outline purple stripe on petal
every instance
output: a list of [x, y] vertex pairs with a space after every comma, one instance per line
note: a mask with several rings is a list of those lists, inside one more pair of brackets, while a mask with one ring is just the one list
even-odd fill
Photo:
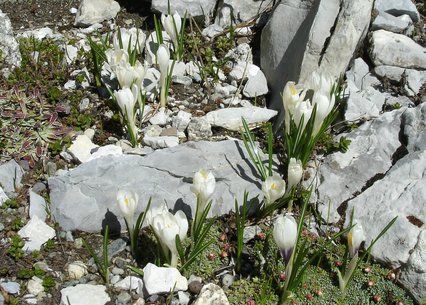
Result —
[[288, 264], [292, 254], [293, 248], [288, 248], [290, 249], [281, 250], [281, 254], [284, 260], [286, 267], [287, 265]]

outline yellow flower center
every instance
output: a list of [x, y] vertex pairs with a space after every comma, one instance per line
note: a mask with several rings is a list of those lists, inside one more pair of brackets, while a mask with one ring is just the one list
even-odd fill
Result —
[[124, 199], [126, 206], [129, 205], [129, 199], [126, 195]]
[[276, 190], [278, 187], [276, 183], [272, 183], [271, 185], [271, 189]]
[[297, 95], [297, 91], [294, 85], [291, 85], [290, 88], [292, 96], [293, 95]]
[[350, 247], [352, 244], [352, 240], [353, 236], [352, 238], [352, 233], [351, 231], [348, 235], [348, 243]]

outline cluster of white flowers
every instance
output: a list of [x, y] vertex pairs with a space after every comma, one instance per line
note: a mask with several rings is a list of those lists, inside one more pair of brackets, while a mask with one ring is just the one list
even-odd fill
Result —
[[[314, 107], [316, 106], [316, 112], [312, 136], [316, 135], [320, 129], [325, 118], [329, 115], [333, 108], [335, 103], [335, 98], [332, 93], [333, 85], [336, 82], [330, 77], [314, 72], [309, 80], [304, 85], [295, 83], [290, 81], [285, 86], [283, 93], [283, 102], [285, 114], [285, 129], [288, 134], [290, 132], [291, 120], [293, 120], [297, 127], [301, 126], [304, 130], [312, 115]], [[307, 98], [307, 94], [311, 89], [313, 92], [311, 99]]]
[[[178, 260], [178, 253], [176, 245], [176, 236], [179, 236], [180, 240], [184, 240], [187, 234], [189, 226], [187, 218], [184, 212], [180, 210], [174, 214], [170, 213], [165, 203], [159, 206], [152, 207], [146, 211], [144, 226], [150, 226], [158, 238], [163, 252], [171, 254], [170, 261], [170, 265], [176, 267]], [[195, 212], [199, 213], [203, 213], [207, 203], [211, 200], [215, 187], [215, 179], [212, 173], [202, 169], [194, 175], [193, 184], [190, 190], [196, 194], [201, 203], [200, 210]], [[124, 190], [119, 190], [117, 194], [117, 200], [118, 206], [126, 222], [130, 235], [140, 233], [134, 232], [135, 228], [134, 215], [136, 212], [138, 204], [138, 197], [136, 193]]]
[[[178, 47], [179, 40], [182, 24], [181, 18], [177, 12], [173, 15], [162, 15], [161, 19], [163, 27], [171, 41], [167, 44], [165, 43], [159, 44], [158, 42], [153, 45], [146, 44], [147, 39], [143, 31], [135, 28], [121, 28], [112, 36], [112, 44], [105, 52], [106, 61], [101, 68], [103, 79], [117, 79], [119, 88], [113, 92], [114, 97], [120, 109], [122, 121], [126, 123], [130, 138], [135, 146], [137, 135], [137, 130], [135, 112], [136, 103], [142, 103], [142, 94], [148, 93], [143, 83], [146, 73], [151, 64], [157, 63], [160, 74], [160, 80], [152, 89], [161, 88], [160, 99], [160, 103], [161, 107], [165, 107], [167, 94], [167, 78], [169, 74], [170, 60], [170, 53], [168, 45], [172, 45], [175, 53]], [[146, 53], [155, 53], [155, 59], [153, 62], [145, 60], [143, 63], [138, 59], [143, 52], [145, 47], [150, 49]]]

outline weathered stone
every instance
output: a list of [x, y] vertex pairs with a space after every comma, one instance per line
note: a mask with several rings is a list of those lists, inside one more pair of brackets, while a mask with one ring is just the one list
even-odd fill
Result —
[[394, 16], [400, 16], [405, 14], [409, 15], [414, 22], [418, 22], [420, 19], [420, 15], [416, 8], [415, 4], [410, 0], [376, 0], [374, 5], [374, 9], [375, 9], [380, 13], [382, 12], [390, 14]]
[[423, 229], [418, 236], [418, 240], [416, 245], [409, 258], [406, 265], [401, 268], [401, 272], [399, 280], [412, 294], [416, 298], [419, 303], [426, 299], [426, 255], [425, 257], [426, 249], [426, 230]]
[[265, 76], [261, 70], [259, 70], [254, 76], [250, 77], [249, 78], [244, 87], [243, 92], [244, 96], [252, 98], [254, 98], [258, 96], [264, 95], [268, 92], [268, 88], [267, 81], [265, 77]]
[[4, 202], [8, 200], [9, 198], [5, 193], [2, 187], [0, 185], [0, 207], [2, 206]]
[[421, 232], [426, 232], [424, 225], [426, 221], [426, 207], [424, 203], [426, 199], [426, 182], [424, 178], [426, 174], [426, 150], [411, 153], [396, 162], [383, 179], [379, 180], [357, 197], [349, 201], [346, 213], [347, 220], [353, 208], [355, 211], [355, 217], [362, 225], [365, 231], [367, 246], [394, 217], [398, 217], [393, 226], [377, 242], [371, 252], [376, 259], [394, 268], [404, 267], [405, 272], [403, 276], [407, 288], [420, 298], [424, 298], [426, 294], [426, 276], [425, 235], [420, 236]]
[[212, 132], [211, 125], [208, 120], [205, 116], [201, 117], [192, 117], [190, 122], [188, 125], [188, 140], [193, 141], [197, 141], [209, 139], [212, 135], [213, 134]]
[[319, 182], [316, 194], [318, 209], [324, 218], [331, 222], [335, 222], [339, 220], [340, 216], [337, 211], [338, 207], [344, 202], [351, 199], [361, 192], [373, 181], [387, 172], [392, 165], [393, 158], [401, 144], [399, 140], [399, 135], [401, 123], [401, 114], [405, 109], [401, 109], [386, 113], [379, 117], [362, 125], [357, 129], [345, 135], [345, 137], [352, 141], [346, 153], [337, 152], [327, 156], [318, 171], [317, 180]]
[[7, 162], [0, 165], [0, 184], [6, 194], [10, 192], [15, 192], [15, 187], [21, 187], [21, 182], [24, 172], [23, 170], [15, 160], [11, 160]]
[[82, 277], [88, 273], [88, 269], [86, 265], [82, 262], [80, 261], [76, 261], [71, 263], [70, 263], [67, 268], [67, 272], [69, 277], [72, 279], [78, 280]]
[[194, 304], [195, 305], [228, 305], [230, 304], [223, 290], [218, 286], [212, 283], [211, 283], [204, 285]]
[[78, 9], [75, 20], [75, 25], [88, 26], [93, 24], [102, 22], [102, 21], [115, 18], [120, 9], [119, 3], [113, 0], [82, 0]]
[[[215, 7], [216, 3], [215, 1], [207, 0], [201, 0], [197, 1], [189, 0], [175, 0], [170, 2], [170, 10], [172, 14], [177, 11], [182, 18], [186, 12], [187, 17], [192, 16], [192, 17], [203, 16], [207, 16], [211, 15]], [[152, 0], [151, 9], [152, 10], [168, 14], [168, 1], [158, 0]]]
[[149, 137], [145, 136], [143, 139], [144, 144], [154, 149], [156, 149], [172, 147], [179, 145], [179, 138], [176, 136], [167, 136]]
[[375, 19], [372, 24], [371, 29], [373, 31], [381, 29], [392, 32], [397, 33], [403, 33], [412, 25], [412, 21], [411, 18], [407, 15], [402, 15], [398, 17], [393, 16], [387, 13], [379, 13], [379, 14]]
[[139, 277], [133, 276], [127, 276], [122, 280], [114, 284], [114, 287], [124, 290], [131, 291], [129, 290], [134, 290], [138, 289], [139, 285], [143, 285], [143, 281]]
[[21, 60], [22, 60], [20, 51], [19, 46], [13, 34], [13, 29], [9, 17], [4, 13], [0, 9], [0, 45], [1, 55], [0, 62], [6, 61], [4, 62], [12, 67], [19, 67], [21, 64]]
[[152, 263], [148, 263], [143, 269], [144, 274], [143, 277], [144, 286], [149, 295], [164, 293], [168, 293], [173, 290], [174, 291], [184, 291], [188, 289], [188, 282], [186, 278], [181, 275], [179, 271], [175, 268], [158, 267]]
[[272, 118], [277, 114], [277, 111], [264, 108], [254, 106], [252, 107], [228, 108], [220, 109], [209, 112], [206, 116], [207, 119], [212, 126], [216, 126], [228, 129], [228, 130], [239, 131], [243, 127], [241, 118], [244, 118], [248, 124], [255, 124], [269, 121]]
[[411, 152], [426, 150], [426, 104], [422, 103], [415, 108], [410, 108], [405, 110], [401, 118], [403, 127], [402, 132], [404, 145], [406, 146], [408, 151]]
[[383, 106], [385, 102], [386, 96], [377, 90], [371, 87], [366, 87], [368, 89], [356, 92], [351, 90], [348, 98], [345, 113], [345, 119], [349, 121], [354, 121], [362, 119], [368, 119], [376, 117], [380, 115]]
[[180, 110], [178, 113], [172, 120], [172, 126], [176, 127], [178, 131], [185, 131], [185, 130], [188, 126], [190, 121], [191, 121], [192, 114], [188, 112]]
[[56, 235], [54, 229], [49, 226], [43, 221], [39, 219], [35, 214], [25, 226], [18, 231], [18, 233], [22, 238], [26, 239], [23, 249], [25, 251], [31, 252], [36, 250], [40, 250], [41, 246], [50, 239], [54, 238]]
[[245, 190], [249, 192], [249, 198], [254, 198], [261, 194], [259, 179], [248, 160], [248, 155], [242, 142], [229, 140], [220, 142], [190, 142], [171, 148], [156, 151], [144, 157], [130, 155], [116, 156], [108, 156], [90, 161], [79, 166], [71, 171], [52, 177], [48, 179], [50, 194], [52, 214], [64, 230], [100, 231], [103, 219], [107, 223], [113, 221], [117, 222], [116, 215], [121, 223], [121, 228], [125, 227], [116, 202], [116, 197], [118, 189], [125, 189], [137, 192], [139, 199], [138, 213], [144, 210], [150, 197], [154, 206], [166, 201], [170, 209], [182, 209], [189, 216], [194, 212], [195, 204], [194, 194], [190, 190], [191, 180], [195, 172], [202, 168], [213, 172], [217, 180], [215, 193], [213, 197], [212, 215], [220, 215], [228, 212], [234, 208], [234, 198], [241, 198]]
[[[217, 23], [223, 26], [230, 26], [232, 21], [236, 23], [244, 22], [256, 17], [271, 6], [274, 1], [272, 0], [261, 1], [251, 0], [225, 0], [219, 2], [219, 9], [221, 13], [217, 15], [216, 20]], [[225, 11], [230, 11], [230, 16], [227, 18], [223, 18], [228, 15]]]
[[82, 163], [89, 161], [91, 157], [91, 151], [94, 149], [99, 147], [99, 146], [93, 143], [87, 136], [83, 134], [84, 135], [78, 135], [71, 145], [68, 149], [68, 152], [78, 161]]
[[[369, 68], [367, 64], [362, 58], [356, 58], [350, 70], [346, 72], [347, 83], [351, 82], [354, 83], [357, 89], [362, 90], [367, 89], [372, 86], [377, 86], [381, 84], [379, 80], [369, 72]], [[348, 86], [349, 87], [350, 83]]]
[[43, 221], [46, 219], [47, 215], [47, 209], [45, 199], [30, 189], [29, 192], [30, 205], [29, 212], [30, 219], [36, 216], [41, 220]]
[[106, 287], [102, 285], [78, 284], [78, 285], [65, 288], [61, 290], [61, 301], [60, 305], [103, 305], [111, 300], [106, 291]]
[[379, 30], [373, 32], [370, 38], [370, 44], [371, 44], [369, 52], [370, 57], [376, 66], [382, 65], [399, 66], [397, 67], [420, 69], [426, 70], [426, 49], [421, 46], [405, 35], [393, 33], [383, 30]]

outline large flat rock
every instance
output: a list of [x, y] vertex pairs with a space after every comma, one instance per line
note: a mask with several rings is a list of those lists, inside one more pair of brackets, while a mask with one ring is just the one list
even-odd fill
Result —
[[220, 142], [191, 142], [175, 147], [156, 151], [144, 157], [128, 155], [116, 156], [107, 156], [87, 162], [68, 172], [49, 178], [48, 182], [50, 190], [51, 210], [55, 219], [64, 230], [82, 230], [91, 232], [100, 230], [105, 216], [111, 228], [114, 215], [118, 217], [124, 230], [123, 224], [116, 201], [116, 194], [119, 189], [125, 189], [137, 192], [139, 199], [139, 205], [138, 212], [143, 211], [150, 197], [154, 206], [166, 202], [169, 208], [181, 209], [188, 215], [193, 214], [196, 201], [195, 196], [190, 190], [193, 174], [202, 168], [212, 171], [217, 180], [213, 206], [211, 211], [212, 215], [220, 215], [229, 212], [234, 206], [234, 199], [238, 198], [240, 205], [245, 190], [249, 192], [249, 198], [253, 198], [261, 194], [261, 181], [248, 158], [243, 142], [234, 140], [228, 140]]

